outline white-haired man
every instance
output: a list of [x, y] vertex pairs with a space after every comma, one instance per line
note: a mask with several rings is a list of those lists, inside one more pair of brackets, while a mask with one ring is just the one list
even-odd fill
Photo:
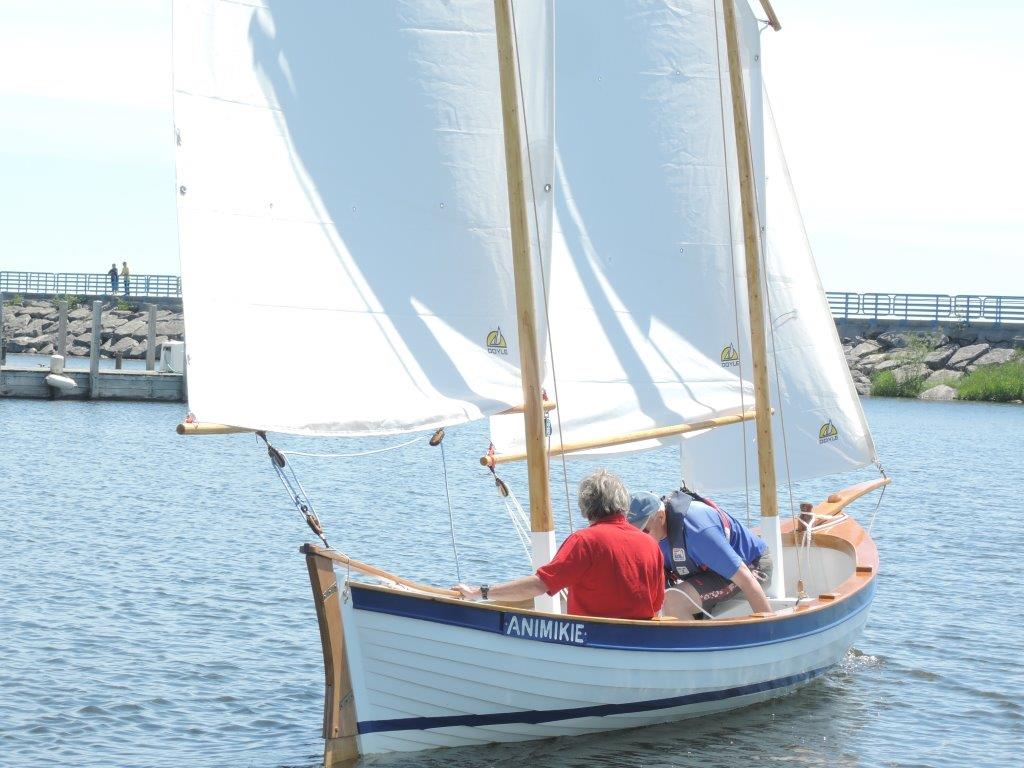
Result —
[[657, 615], [665, 598], [663, 558], [657, 543], [627, 522], [625, 515], [629, 507], [630, 496], [619, 479], [605, 470], [601, 470], [580, 481], [577, 504], [590, 526], [573, 533], [565, 540], [553, 559], [533, 574], [505, 583], [475, 587], [459, 584], [454, 587], [466, 598], [516, 601], [530, 599], [544, 593], [555, 595], [563, 589], [568, 589], [567, 612], [575, 615], [635, 619], [650, 619]]

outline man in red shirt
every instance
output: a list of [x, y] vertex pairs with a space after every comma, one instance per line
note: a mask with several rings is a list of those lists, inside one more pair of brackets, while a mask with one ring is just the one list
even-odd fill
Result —
[[577, 531], [566, 539], [553, 559], [530, 576], [491, 586], [470, 587], [462, 584], [454, 586], [465, 598], [518, 601], [534, 598], [544, 592], [553, 595], [568, 588], [568, 614], [633, 619], [649, 619], [658, 614], [664, 599], [663, 557], [659, 547], [653, 539], [629, 524], [624, 517], [630, 503], [629, 494], [619, 479], [605, 470], [601, 470], [581, 481], [578, 494], [579, 509], [590, 524], [588, 528]]

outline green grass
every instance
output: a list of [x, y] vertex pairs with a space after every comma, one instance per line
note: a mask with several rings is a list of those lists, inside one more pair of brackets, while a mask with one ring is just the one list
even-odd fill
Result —
[[1024, 361], [1019, 358], [1006, 363], [982, 367], [968, 374], [957, 383], [957, 399], [1004, 402], [1016, 400], [1024, 400]]
[[902, 382], [898, 381], [892, 372], [887, 370], [872, 376], [870, 394], [873, 396], [915, 398], [924, 390], [924, 379], [919, 377], [908, 379]]

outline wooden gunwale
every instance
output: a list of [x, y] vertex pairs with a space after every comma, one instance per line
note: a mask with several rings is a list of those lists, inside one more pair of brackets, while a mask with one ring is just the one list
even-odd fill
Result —
[[[401, 595], [405, 597], [447, 603], [486, 611], [511, 612], [522, 615], [561, 619], [578, 619], [593, 623], [657, 627], [692, 627], [696, 629], [710, 629], [751, 624], [761, 622], [784, 621], [795, 616], [820, 610], [846, 600], [866, 587], [877, 575], [879, 563], [877, 549], [865, 530], [851, 517], [825, 532], [814, 534], [814, 546], [836, 549], [853, 555], [855, 561], [852, 575], [830, 592], [836, 598], [823, 600], [815, 598], [802, 602], [793, 609], [788, 609], [766, 616], [755, 615], [710, 621], [660, 619], [656, 621], [620, 619], [544, 612], [432, 595], [419, 594], [382, 585], [359, 583], [359, 588]], [[782, 525], [783, 541], [795, 547], [794, 520], [785, 520]], [[871, 566], [871, 572], [858, 571], [859, 567]]]

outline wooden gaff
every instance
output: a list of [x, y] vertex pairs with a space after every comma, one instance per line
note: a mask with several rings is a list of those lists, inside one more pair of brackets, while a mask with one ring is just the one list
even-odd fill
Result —
[[[702, 421], [628, 433], [585, 441], [554, 446], [548, 452], [552, 456], [582, 451], [597, 448], [613, 446], [683, 434], [741, 422], [755, 418], [755, 411], [751, 410], [732, 416], [714, 418]], [[498, 464], [520, 460], [526, 457], [526, 453], [512, 453], [501, 455], [488, 455], [480, 458], [481, 465], [492, 468]]]

